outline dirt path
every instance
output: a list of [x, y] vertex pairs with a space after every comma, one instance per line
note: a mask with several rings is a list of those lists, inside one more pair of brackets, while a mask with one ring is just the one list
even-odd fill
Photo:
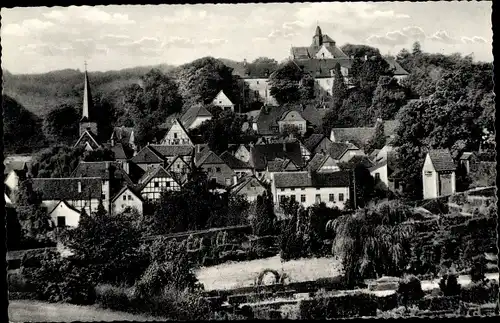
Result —
[[19, 300], [14, 300], [9, 302], [9, 308], [8, 310], [10, 322], [62, 322], [79, 321], [83, 322], [96, 321], [163, 321], [166, 319], [157, 318], [114, 311], [99, 308], [96, 306], [80, 306], [68, 304], [52, 303], [47, 303], [35, 301]]

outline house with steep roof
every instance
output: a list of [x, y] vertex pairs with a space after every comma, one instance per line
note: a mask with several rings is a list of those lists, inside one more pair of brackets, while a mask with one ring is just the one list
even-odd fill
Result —
[[89, 130], [84, 130], [83, 132], [77, 141], [74, 146], [74, 148], [83, 148], [87, 151], [92, 151], [101, 148], [101, 145], [98, 143], [96, 134]]
[[175, 179], [179, 184], [183, 185], [187, 182], [189, 178], [189, 174], [191, 173], [192, 169], [192, 164], [188, 163], [184, 160], [182, 156], [177, 156], [166, 168], [166, 169]]
[[169, 172], [161, 165], [157, 165], [148, 169], [141, 179], [139, 179], [138, 186], [137, 184], [136, 189], [140, 194], [145, 201], [154, 202], [158, 201], [161, 197], [161, 194], [165, 191], [179, 191], [181, 187], [181, 183], [177, 182], [176, 177]]
[[365, 156], [364, 152], [352, 143], [343, 143], [333, 142], [329, 144], [329, 148], [327, 152], [335, 161], [344, 163], [350, 161], [353, 157], [358, 156]]
[[385, 56], [384, 58], [387, 63], [388, 63], [390, 71], [393, 75], [394, 78], [399, 82], [405, 79], [409, 76], [409, 72], [406, 71], [397, 61], [394, 57]]
[[243, 177], [240, 181], [229, 189], [230, 194], [243, 195], [250, 203], [256, 200], [258, 196], [263, 194], [266, 190], [266, 188], [261, 181], [258, 180], [255, 176], [251, 175], [252, 176], [247, 176]]
[[81, 211], [78, 210], [64, 200], [62, 200], [57, 203], [53, 209], [48, 212], [49, 215], [52, 221], [56, 226], [60, 228], [69, 227], [77, 227], [79, 223]]
[[312, 134], [305, 140], [304, 141], [304, 145], [307, 150], [311, 156], [313, 156], [318, 153], [324, 152], [328, 152], [330, 148], [331, 143], [332, 143], [330, 139], [322, 134]]
[[249, 163], [250, 159], [250, 151], [252, 145], [253, 147], [253, 144], [248, 145], [241, 144], [237, 145], [233, 145], [229, 144], [228, 146], [228, 150], [238, 159], [246, 163]]
[[233, 75], [239, 76], [245, 83], [248, 87], [249, 92], [245, 92], [245, 99], [249, 102], [260, 102], [264, 105], [271, 106], [279, 106], [276, 100], [270, 93], [269, 79], [275, 71], [275, 67], [269, 66], [258, 66], [251, 64], [247, 64], [246, 59], [242, 63], [238, 63], [236, 68], [233, 69]]
[[102, 182], [102, 200], [104, 208], [108, 211], [112, 210], [111, 205], [111, 200], [118, 190], [120, 190], [123, 185], [133, 185], [132, 181], [128, 175], [118, 162], [105, 161], [95, 162], [89, 162], [81, 161], [71, 174], [70, 178], [100, 178]]
[[348, 172], [344, 171], [318, 173], [306, 171], [298, 172], [285, 172], [272, 174], [271, 189], [275, 205], [279, 205], [284, 198], [290, 198], [298, 202], [305, 207], [324, 202], [329, 207], [337, 207], [343, 210], [346, 202], [349, 198], [350, 177]]
[[119, 214], [123, 212], [128, 209], [135, 209], [139, 214], [143, 214], [143, 206], [144, 200], [140, 193], [135, 190], [132, 186], [125, 185], [119, 190], [111, 200], [113, 212], [113, 214]]
[[299, 142], [296, 140], [287, 142], [275, 143], [257, 144], [251, 147], [250, 153], [251, 157], [249, 163], [255, 170], [257, 177], [261, 178], [268, 169], [268, 163], [278, 159], [283, 161], [288, 160], [292, 161], [294, 166], [301, 168], [304, 166], [304, 162], [302, 158], [301, 146]]
[[480, 162], [480, 160], [478, 156], [475, 152], [464, 152], [460, 157], [459, 163], [462, 168], [464, 169], [466, 174], [469, 174], [476, 171]]
[[384, 151], [382, 150], [375, 159], [373, 159], [374, 165], [369, 168], [370, 174], [374, 178], [376, 183], [380, 181], [380, 182], [384, 184], [386, 188], [393, 192], [397, 192], [401, 190], [398, 180], [393, 178], [392, 174], [393, 175], [396, 169], [396, 164], [397, 154], [395, 150]]
[[[196, 104], [187, 109], [186, 111], [182, 116], [180, 120], [182, 126], [186, 129], [190, 130], [196, 128], [204, 122], [212, 119], [213, 115], [201, 104]], [[175, 132], [179, 131], [177, 125]], [[222, 98], [220, 101], [222, 102]]]
[[151, 167], [164, 164], [164, 157], [155, 150], [150, 146], [146, 146], [138, 152], [135, 156], [130, 159], [130, 161], [144, 171], [146, 171]]
[[287, 111], [283, 113], [277, 122], [278, 124], [280, 134], [281, 133], [292, 127], [298, 129], [299, 133], [304, 134], [305, 134], [306, 130], [307, 124], [306, 120], [301, 116], [300, 112], [291, 110], [292, 111]]
[[253, 169], [251, 165], [247, 162], [245, 162], [239, 159], [233, 155], [228, 151], [224, 151], [220, 156], [220, 157], [236, 174], [238, 178], [240, 178], [247, 175], [252, 175], [253, 173]]
[[195, 166], [205, 172], [209, 181], [225, 187], [230, 187], [237, 183], [237, 175], [235, 171], [220, 157], [212, 151], [209, 147], [206, 146], [201, 148], [195, 156]]
[[227, 96], [222, 89], [219, 92], [213, 100], [212, 103], [215, 106], [219, 107], [223, 110], [225, 111], [230, 109], [233, 113], [234, 111], [234, 104]]
[[164, 160], [164, 166], [167, 167], [171, 163], [178, 157], [180, 157], [191, 167], [192, 163], [194, 150], [194, 146], [188, 145], [149, 145], [150, 148], [159, 156]]
[[306, 169], [313, 172], [331, 172], [340, 171], [337, 161], [332, 158], [328, 153], [320, 153], [322, 152], [315, 154], [313, 158], [311, 159], [307, 165]]
[[[164, 136], [160, 142], [161, 145], [185, 145], [194, 146], [194, 145], [183, 123], [178, 119], [174, 119], [169, 129]], [[191, 118], [193, 119], [189, 118], [190, 122], [194, 122], [196, 119], [196, 115]], [[186, 112], [190, 112], [191, 108]]]
[[71, 178], [32, 178], [33, 190], [41, 194], [42, 205], [46, 207], [49, 212], [53, 210], [60, 201], [64, 201], [73, 208], [79, 211], [85, 208], [87, 213], [90, 214], [97, 211], [99, 201], [103, 199], [103, 188], [102, 179], [99, 177], [84, 177], [80, 178], [75, 177]]
[[427, 152], [422, 170], [423, 190], [423, 195], [424, 199], [436, 198], [453, 194], [456, 192], [456, 182], [455, 177], [456, 165], [448, 149], [432, 149]]

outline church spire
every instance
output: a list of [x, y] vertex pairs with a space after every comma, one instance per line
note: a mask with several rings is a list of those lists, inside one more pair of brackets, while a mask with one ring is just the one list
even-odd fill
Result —
[[92, 103], [92, 99], [90, 89], [90, 85], [88, 77], [87, 68], [87, 64], [85, 61], [84, 84], [83, 105], [82, 120], [86, 119], [87, 120], [91, 119], [90, 118], [89, 114], [89, 110], [91, 107]]
[[323, 42], [323, 38], [321, 28], [319, 27], [319, 23], [318, 23], [315, 34], [313, 37], [313, 46], [321, 46]]

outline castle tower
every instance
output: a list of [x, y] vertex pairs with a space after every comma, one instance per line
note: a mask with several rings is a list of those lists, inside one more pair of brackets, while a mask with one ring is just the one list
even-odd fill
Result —
[[91, 131], [93, 134], [97, 135], [97, 124], [90, 115], [90, 112], [92, 109], [93, 102], [90, 90], [90, 85], [88, 75], [86, 68], [86, 64], [85, 62], [84, 83], [83, 105], [82, 114], [82, 118], [80, 122], [79, 132], [80, 136], [87, 130]]
[[318, 24], [315, 34], [313, 37], [313, 46], [321, 47], [320, 46], [322, 45], [323, 41], [322, 33], [321, 29]]

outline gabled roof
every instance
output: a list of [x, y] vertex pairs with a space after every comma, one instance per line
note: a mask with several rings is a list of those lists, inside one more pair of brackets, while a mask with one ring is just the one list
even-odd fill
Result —
[[476, 157], [476, 154], [473, 152], [465, 152], [461, 155], [460, 159], [463, 160], [468, 160], [472, 158], [472, 157]]
[[75, 212], [80, 213], [81, 211], [77, 209], [65, 201], [66, 200], [61, 200], [55, 205], [51, 208], [47, 210], [47, 212], [49, 215], [61, 204], [65, 205], [67, 208]]
[[171, 178], [175, 180], [171, 173], [166, 170], [163, 166], [159, 165], [154, 165], [156, 166], [149, 168], [140, 180], [139, 180], [137, 188], [138, 191], [142, 191], [142, 190], [152, 179], [157, 178]]
[[261, 170], [265, 169], [268, 162], [278, 158], [285, 159], [289, 159], [293, 161], [298, 167], [302, 167], [303, 163], [301, 149], [300, 144], [297, 140], [292, 142], [280, 143], [258, 144], [255, 145], [251, 148], [250, 155], [251, 164], [253, 165], [255, 169]]
[[240, 179], [240, 181], [228, 189], [232, 193], [237, 193], [243, 188], [252, 182], [255, 183], [256, 183], [262, 187], [265, 188], [265, 187], [260, 180], [259, 180], [253, 175], [249, 176], [246, 176]]
[[397, 62], [395, 58], [387, 56], [388, 57], [384, 57], [384, 58], [389, 65], [392, 72], [395, 76], [405, 76], [410, 74]]
[[290, 172], [274, 173], [274, 180], [276, 188], [286, 188], [309, 187], [313, 187], [317, 188], [324, 187], [349, 187], [349, 172], [345, 171], [341, 171], [328, 173], [321, 173], [309, 172]]
[[328, 152], [331, 157], [336, 160], [340, 159], [343, 155], [348, 149], [356, 149], [357, 147], [348, 144], [336, 142], [332, 142], [329, 146], [329, 150]]
[[298, 170], [299, 168], [293, 161], [287, 158], [281, 159], [283, 158], [278, 158], [268, 162], [267, 166], [267, 170], [270, 172], [282, 172], [287, 170], [291, 166], [293, 167], [292, 170]]
[[428, 153], [434, 167], [437, 172], [444, 171], [453, 171], [457, 168], [450, 153], [448, 149], [431, 149]]
[[115, 143], [114, 147], [109, 144], [104, 144], [104, 147], [110, 150], [114, 153], [115, 159], [128, 159], [128, 158], [123, 147], [122, 143]]
[[140, 194], [140, 193], [136, 191], [134, 187], [126, 185], [127, 186], [123, 186], [114, 196], [111, 201], [112, 203], [122, 194], [126, 191], [128, 190], [138, 198], [142, 201], [144, 201], [144, 200]]
[[97, 141], [97, 136], [89, 130], [85, 130], [79, 138], [75, 144], [74, 147], [78, 147], [79, 145], [85, 137], [89, 138], [91, 143], [96, 147], [100, 147], [100, 145]]
[[301, 112], [301, 108], [298, 106], [293, 106], [291, 107], [287, 106], [267, 107], [263, 106], [256, 120], [257, 128], [259, 135], [270, 135], [277, 134], [279, 131], [277, 122], [285, 112], [290, 111], [296, 111]]
[[228, 151], [226, 151], [220, 155], [220, 157], [224, 162], [227, 165], [233, 170], [238, 169], [249, 169], [253, 168], [249, 164], [244, 162], [245, 161], [240, 160], [233, 155]]
[[321, 78], [325, 77], [329, 78], [332, 77], [332, 71], [335, 67], [337, 63], [342, 67], [351, 68], [353, 60], [348, 58], [344, 58], [322, 59], [311, 58], [306, 60], [292, 60], [304, 73], [308, 73], [314, 78]]
[[27, 163], [24, 161], [18, 161], [14, 160], [8, 161], [4, 160], [4, 175], [6, 175], [12, 171], [16, 171], [14, 172], [20, 171], [27, 170]]
[[353, 165], [357, 166], [359, 165], [364, 167], [368, 169], [374, 166], [374, 163], [370, 160], [368, 156], [364, 155], [355, 155], [351, 157], [347, 163], [350, 165]]
[[202, 105], [200, 104], [196, 104], [187, 109], [187, 110], [182, 116], [180, 122], [181, 120], [181, 125], [184, 127], [189, 128], [194, 121], [195, 121], [197, 117], [210, 117], [214, 116]]
[[[234, 105], [232, 101], [229, 98], [224, 92], [225, 91], [221, 90], [219, 92], [214, 98], [212, 102], [222, 98], [222, 99], [226, 99], [231, 103], [229, 104]], [[215, 102], [214, 105], [216, 105]], [[207, 111], [208, 113], [208, 110]]]
[[188, 145], [149, 145], [150, 148], [159, 156], [163, 158], [167, 157], [178, 156], [189, 156], [193, 154], [194, 149], [192, 146]]
[[[75, 169], [71, 174], [70, 177], [82, 178], [83, 177], [96, 177], [100, 178], [104, 180], [109, 180], [111, 175], [110, 172], [114, 173], [113, 174], [113, 178], [118, 180], [122, 180], [130, 185], [133, 184], [129, 177], [118, 162], [104, 161], [94, 162], [90, 162], [80, 161], [80, 162]], [[109, 171], [107, 168], [109, 165]]]
[[198, 167], [204, 164], [225, 164], [224, 160], [223, 160], [216, 154], [212, 151], [208, 149], [205, 149], [205, 153], [201, 156], [201, 158], [196, 161], [196, 166]]
[[[41, 194], [42, 200], [80, 200], [97, 199], [101, 198], [102, 190], [102, 179], [98, 177], [88, 177], [84, 178], [33, 178], [33, 189]], [[81, 182], [81, 192], [78, 191], [78, 183]]]
[[307, 166], [307, 169], [310, 171], [318, 171], [325, 163], [325, 162], [330, 158], [334, 159], [328, 154], [324, 154], [318, 153], [314, 155], [314, 156], [309, 162]]
[[328, 138], [322, 134], [312, 134], [305, 140], [304, 141], [304, 145], [311, 153], [321, 142], [321, 141]]
[[135, 156], [131, 158], [131, 161], [137, 164], [146, 163], [161, 163], [164, 161], [162, 156], [154, 149], [150, 146], [146, 146], [138, 152]]

